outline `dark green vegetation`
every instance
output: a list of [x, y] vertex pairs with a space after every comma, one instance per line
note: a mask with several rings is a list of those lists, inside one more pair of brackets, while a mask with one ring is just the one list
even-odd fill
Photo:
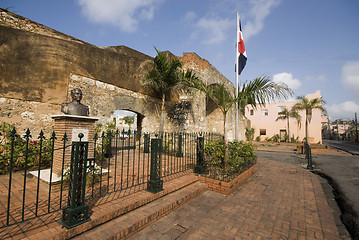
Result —
[[50, 165], [52, 148], [52, 141], [55, 136], [53, 136], [50, 138], [45, 138], [41, 130], [38, 138], [34, 138], [28, 129], [24, 137], [17, 134], [14, 126], [10, 124], [6, 123], [0, 123], [0, 174], [4, 174], [9, 173], [10, 169], [13, 171], [24, 170], [24, 169], [31, 170], [40, 165], [40, 167], [47, 167]]
[[217, 142], [209, 142], [204, 146], [206, 173], [208, 176], [215, 179], [229, 181], [256, 164], [256, 156], [254, 152], [254, 148], [252, 144], [241, 141], [226, 142], [222, 140]]

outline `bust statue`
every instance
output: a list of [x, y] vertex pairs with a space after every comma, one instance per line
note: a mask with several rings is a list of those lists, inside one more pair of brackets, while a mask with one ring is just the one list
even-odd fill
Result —
[[81, 103], [80, 102], [82, 98], [82, 93], [81, 89], [77, 88], [75, 88], [71, 90], [71, 92], [72, 102], [66, 103], [62, 103], [61, 106], [61, 112], [62, 112], [66, 114], [73, 115], [85, 116], [89, 116], [89, 107]]

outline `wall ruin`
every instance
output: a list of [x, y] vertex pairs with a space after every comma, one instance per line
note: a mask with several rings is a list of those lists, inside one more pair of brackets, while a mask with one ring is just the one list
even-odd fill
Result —
[[[90, 116], [100, 118], [101, 124], [111, 120], [113, 112], [120, 109], [131, 110], [143, 116], [142, 131], [157, 131], [159, 123], [159, 116], [160, 100], [151, 94], [142, 83], [143, 78], [151, 66], [153, 58], [144, 54], [124, 46], [106, 47], [98, 47], [74, 38], [0, 8], [0, 122], [14, 123], [21, 132], [29, 128], [36, 132], [42, 129], [48, 132], [52, 129], [53, 121], [51, 116], [61, 114], [60, 107], [62, 103], [70, 100], [70, 91], [75, 87], [81, 88], [84, 94], [82, 102], [90, 107]], [[166, 112], [165, 131], [179, 131], [214, 132], [223, 133], [223, 120], [221, 112], [216, 109], [209, 113], [206, 108], [207, 100], [203, 93], [196, 92], [194, 96], [186, 95], [179, 96], [177, 100], [166, 101]], [[184, 64], [184, 68], [191, 68], [206, 84], [213, 84], [224, 82], [230, 91], [234, 91], [233, 84], [229, 81], [206, 60], [201, 58], [196, 53], [184, 53], [182, 57], [178, 57]], [[227, 115], [228, 134], [230, 138], [234, 137], [234, 110]], [[244, 139], [244, 127], [248, 125], [247, 120], [241, 117], [242, 121], [240, 133]]]

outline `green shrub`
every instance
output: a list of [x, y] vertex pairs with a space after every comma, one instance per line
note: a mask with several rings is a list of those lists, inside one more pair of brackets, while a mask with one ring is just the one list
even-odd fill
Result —
[[212, 166], [223, 168], [226, 148], [227, 147], [225, 142], [222, 139], [221, 141], [215, 142], [210, 142], [204, 146], [204, 150], [206, 157], [207, 155], [206, 161], [207, 159], [206, 163]]
[[[14, 140], [12, 141], [12, 131], [15, 129], [13, 125], [6, 123], [1, 123], [0, 126], [0, 174], [8, 174], [10, 170], [11, 154], [13, 158], [12, 167], [13, 171], [25, 170], [25, 163], [27, 160], [27, 169], [30, 170], [38, 167], [39, 162], [40, 148], [41, 144], [41, 168], [50, 166], [51, 156], [52, 144], [50, 139], [43, 138], [43, 140], [32, 138], [30, 134], [28, 141], [24, 135], [23, 137], [16, 133], [13, 136]], [[12, 143], [13, 141], [13, 151], [12, 148]]]
[[246, 128], [245, 136], [246, 136], [247, 141], [252, 142], [253, 142], [254, 138], [255, 129], [253, 128]]
[[[114, 122], [107, 122], [104, 127], [102, 124], [97, 124], [95, 129], [95, 133], [96, 133], [98, 138], [97, 142], [96, 153], [96, 161], [98, 162], [105, 159], [102, 158], [102, 152], [104, 158], [108, 158], [112, 156], [111, 147], [111, 142], [115, 136], [115, 128], [116, 126]], [[102, 130], [102, 135], [101, 133]]]
[[235, 141], [233, 142], [229, 142], [228, 145], [228, 163], [227, 167], [229, 168], [228, 171], [232, 174], [238, 173], [242, 172], [248, 168], [248, 166], [251, 166], [253, 162], [256, 158], [253, 145], [249, 143], [244, 143], [243, 141], [237, 142], [239, 141]]
[[286, 133], [284, 138], [285, 142], [288, 142], [289, 140], [289, 135]]
[[290, 142], [295, 143], [297, 142], [295, 138], [294, 139], [294, 135], [290, 138]]
[[222, 140], [217, 142], [210, 142], [204, 146], [205, 160], [205, 164], [208, 174], [213, 176], [213, 171], [215, 174], [214, 178], [222, 180], [223, 179], [230, 179], [234, 177], [243, 172], [255, 164], [256, 158], [253, 145], [250, 143], [246, 143], [242, 141], [238, 142], [239, 141], [229, 142], [227, 143]]
[[274, 142], [279, 142], [280, 141], [280, 137], [279, 134], [275, 134], [272, 138]]
[[261, 136], [257, 136], [255, 140], [258, 142], [262, 141], [261, 140]]

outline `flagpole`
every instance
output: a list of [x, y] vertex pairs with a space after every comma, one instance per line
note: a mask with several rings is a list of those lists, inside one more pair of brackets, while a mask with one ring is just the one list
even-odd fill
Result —
[[[236, 37], [236, 55], [235, 66], [236, 70], [235, 71], [236, 78], [235, 85], [236, 83], [235, 90], [235, 97], [238, 98], [238, 90], [239, 92], [238, 85], [238, 65], [239, 51], [238, 47], [239, 39], [239, 30], [238, 32], [239, 26], [239, 13], [237, 13], [237, 17]], [[235, 140], [239, 141], [239, 124], [238, 119], [239, 115], [238, 108], [238, 103], [236, 100], [235, 109]]]

